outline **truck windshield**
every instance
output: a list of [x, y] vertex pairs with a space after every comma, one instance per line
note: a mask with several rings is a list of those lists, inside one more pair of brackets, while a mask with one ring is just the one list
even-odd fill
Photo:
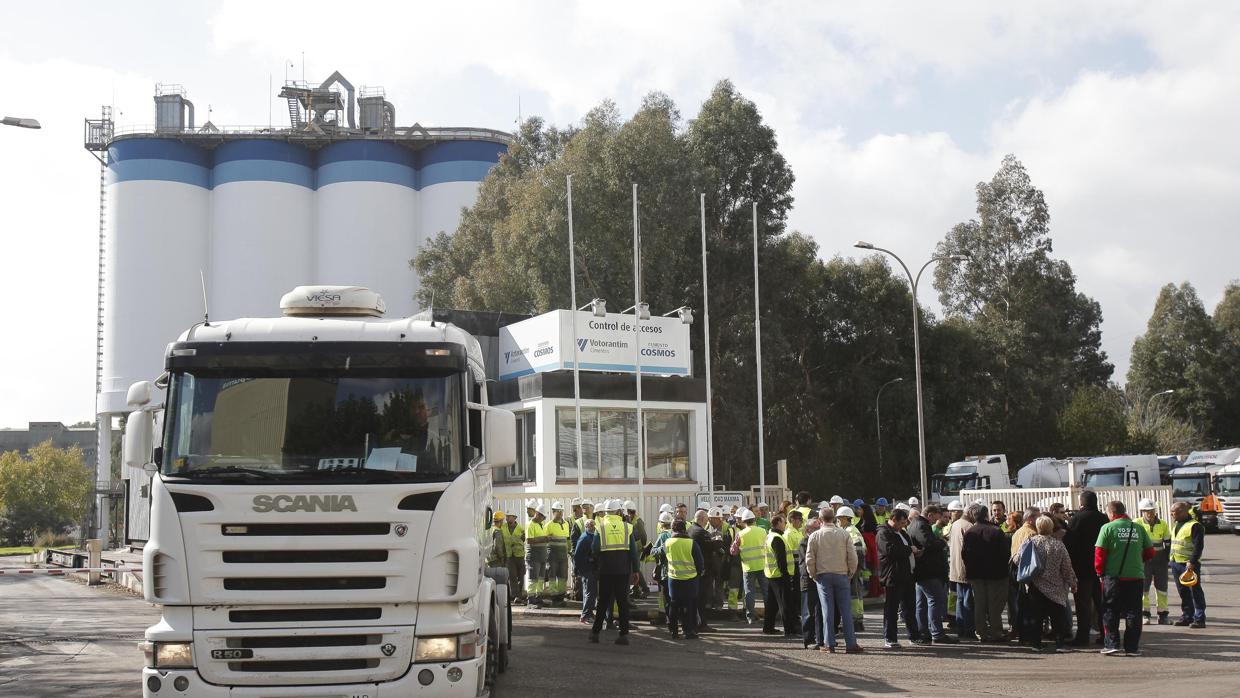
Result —
[[961, 490], [970, 489], [977, 489], [977, 477], [972, 474], [958, 476], [946, 475], [938, 479], [937, 478], [939, 494], [949, 496], [958, 495]]
[[371, 482], [450, 480], [463, 469], [461, 375], [456, 373], [433, 377], [403, 378], [326, 375], [281, 377], [182, 373], [173, 374], [166, 425], [163, 471], [166, 476], [247, 482], [347, 480]]
[[1188, 476], [1172, 477], [1173, 493], [1173, 497], [1178, 498], [1203, 497], [1209, 493], [1208, 480], [1208, 476], [1204, 475], [1196, 475], [1194, 476]]
[[1093, 470], [1086, 473], [1083, 483], [1084, 487], [1119, 487], [1124, 485], [1124, 470], [1119, 468], [1114, 469], [1102, 470]]
[[1221, 476], [1217, 478], [1217, 484], [1218, 494], [1225, 497], [1240, 496], [1240, 474], [1230, 474]]

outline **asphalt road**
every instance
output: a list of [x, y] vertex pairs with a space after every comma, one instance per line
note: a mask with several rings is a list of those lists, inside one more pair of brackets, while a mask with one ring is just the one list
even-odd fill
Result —
[[[758, 628], [736, 623], [718, 623], [719, 631], [696, 641], [671, 641], [665, 632], [643, 623], [634, 630], [631, 646], [619, 647], [609, 642], [615, 633], [605, 633], [601, 645], [587, 644], [588, 631], [574, 620], [551, 616], [517, 616], [510, 669], [500, 679], [497, 696], [561, 695], [569, 691], [586, 691], [611, 696], [668, 695], [749, 696], [759, 694], [775, 696], [820, 695], [827, 691], [854, 694], [898, 693], [956, 695], [971, 693], [1010, 695], [1091, 693], [1101, 695], [1197, 692], [1205, 694], [1240, 680], [1240, 536], [1214, 535], [1207, 539], [1207, 573], [1205, 579], [1210, 627], [1200, 631], [1168, 626], [1146, 626], [1141, 658], [1103, 657], [1093, 650], [1061, 655], [1035, 655], [1021, 648], [966, 645], [883, 650], [876, 630], [882, 623], [871, 610], [861, 639], [866, 655], [831, 655], [801, 650], [799, 642], [763, 636]], [[157, 611], [140, 599], [112, 589], [92, 589], [62, 578], [0, 576], [0, 696], [122, 696], [138, 694], [136, 678], [142, 659], [135, 646], [144, 628], [158, 617]]]

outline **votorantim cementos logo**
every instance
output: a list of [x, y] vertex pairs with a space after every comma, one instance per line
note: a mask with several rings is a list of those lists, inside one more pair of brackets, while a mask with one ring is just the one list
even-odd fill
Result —
[[530, 352], [530, 348], [522, 348], [515, 350], [507, 351], [503, 352], [505, 364], [508, 364]]
[[579, 338], [577, 341], [579, 351], [583, 351], [587, 348], [588, 342], [588, 338]]

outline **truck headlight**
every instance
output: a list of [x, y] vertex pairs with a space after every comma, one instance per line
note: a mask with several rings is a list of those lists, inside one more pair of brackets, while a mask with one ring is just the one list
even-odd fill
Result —
[[192, 643], [186, 642], [148, 642], [139, 643], [143, 651], [147, 667], [154, 668], [185, 669], [194, 667], [193, 650]]
[[414, 662], [455, 661], [458, 656], [458, 637], [454, 636], [447, 637], [418, 637], [415, 645]]

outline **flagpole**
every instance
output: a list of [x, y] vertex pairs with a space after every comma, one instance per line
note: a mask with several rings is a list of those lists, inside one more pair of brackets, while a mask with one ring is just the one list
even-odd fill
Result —
[[713, 416], [713, 407], [711, 373], [710, 332], [708, 288], [707, 251], [706, 222], [705, 215], [705, 193], [702, 193], [700, 199], [702, 270], [704, 325], [704, 339], [707, 416], [706, 428], [707, 444], [706, 477], [709, 503], [713, 505], [714, 501]]
[[581, 409], [579, 375], [579, 355], [577, 306], [575, 271], [575, 246], [573, 224], [572, 193], [572, 174], [566, 176], [567, 196], [567, 214], [570, 255], [570, 285], [573, 345], [573, 377], [574, 391], [578, 498], [584, 501], [584, 487], [581, 421]]
[[753, 231], [754, 299], [755, 315], [754, 319], [757, 393], [758, 450], [759, 472], [759, 502], [765, 501], [766, 494], [765, 489], [764, 444], [762, 363], [759, 294], [758, 235], [757, 205], [755, 201], [752, 206]]

